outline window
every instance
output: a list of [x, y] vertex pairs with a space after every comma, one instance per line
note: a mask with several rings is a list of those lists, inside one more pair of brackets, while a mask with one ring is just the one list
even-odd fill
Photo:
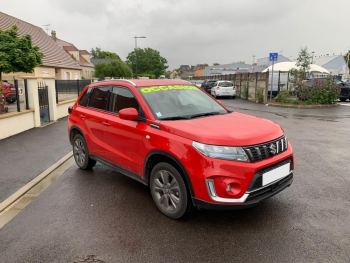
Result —
[[82, 96], [79, 101], [78, 103], [81, 107], [82, 106], [86, 107], [88, 103], [89, 96], [91, 89], [90, 87]]
[[232, 87], [233, 85], [233, 83], [229, 81], [224, 81], [226, 82], [220, 82], [219, 85], [221, 87]]
[[109, 111], [117, 113], [121, 110], [127, 108], [134, 108], [139, 111], [139, 105], [136, 99], [132, 93], [131, 92], [131, 91], [126, 88], [118, 87], [113, 87], [112, 90], [109, 108]]
[[88, 105], [91, 107], [103, 110], [107, 110], [108, 102], [109, 100], [111, 87], [94, 87], [91, 92], [91, 93]]
[[65, 72], [65, 76], [66, 74], [65, 78], [66, 80], [70, 80], [70, 72]]

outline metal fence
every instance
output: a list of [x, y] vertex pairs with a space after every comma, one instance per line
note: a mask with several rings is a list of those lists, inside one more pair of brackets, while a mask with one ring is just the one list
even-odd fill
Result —
[[56, 103], [77, 98], [82, 90], [85, 86], [90, 84], [92, 80], [57, 80], [55, 81], [56, 93]]
[[28, 87], [27, 80], [25, 79], [13, 79], [11, 80], [4, 80], [2, 84], [2, 94], [4, 97], [4, 103], [5, 103], [4, 107], [3, 112], [20, 112], [24, 110], [29, 110]]

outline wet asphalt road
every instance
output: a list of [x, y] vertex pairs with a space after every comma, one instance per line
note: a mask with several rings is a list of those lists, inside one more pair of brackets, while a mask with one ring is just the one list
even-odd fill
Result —
[[93, 257], [103, 262], [350, 262], [350, 154], [350, 107], [340, 106], [336, 108], [312, 110], [280, 109], [238, 101], [224, 100], [223, 102], [242, 112], [271, 119], [281, 124], [293, 145], [296, 159], [295, 179], [293, 185], [278, 195], [251, 209], [228, 212], [196, 211], [187, 220], [177, 221], [167, 219], [156, 210], [146, 188], [140, 184], [120, 175], [101, 165], [89, 172], [80, 171], [74, 165], [12, 221], [0, 231], [0, 262], [73, 262]]

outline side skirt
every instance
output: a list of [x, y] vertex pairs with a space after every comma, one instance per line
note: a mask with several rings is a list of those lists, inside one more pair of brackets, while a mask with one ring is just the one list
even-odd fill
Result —
[[146, 186], [148, 186], [147, 182], [144, 179], [144, 178], [130, 171], [112, 163], [101, 158], [96, 156], [90, 156], [90, 158], [95, 160], [105, 165], [122, 174], [132, 179], [141, 183]]

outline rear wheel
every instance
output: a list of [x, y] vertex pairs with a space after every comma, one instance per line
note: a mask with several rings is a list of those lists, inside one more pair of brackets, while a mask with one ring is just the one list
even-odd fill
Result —
[[171, 165], [167, 163], [158, 163], [152, 170], [150, 178], [150, 191], [153, 199], [158, 209], [165, 215], [173, 219], [178, 219], [184, 216], [189, 212], [191, 207], [190, 198], [184, 181], [182, 177], [177, 169]]
[[87, 170], [92, 168], [96, 163], [96, 161], [90, 158], [89, 155], [87, 146], [84, 137], [80, 134], [76, 134], [73, 139], [73, 153], [75, 161], [78, 167], [83, 170]]

